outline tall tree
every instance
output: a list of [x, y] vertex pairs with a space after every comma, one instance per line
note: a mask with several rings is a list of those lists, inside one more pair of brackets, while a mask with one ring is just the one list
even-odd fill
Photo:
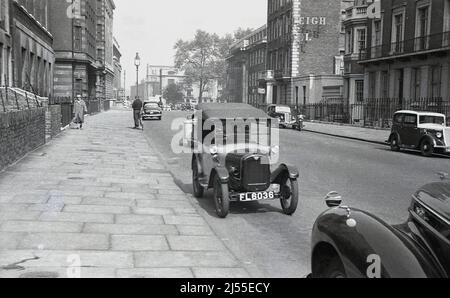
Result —
[[178, 84], [169, 84], [165, 89], [163, 93], [163, 97], [167, 100], [168, 103], [177, 104], [177, 103], [181, 103], [184, 101], [183, 86], [182, 86]]
[[197, 83], [199, 87], [199, 101], [201, 102], [203, 98], [203, 95], [209, 83], [220, 76], [218, 72], [218, 63], [224, 59], [221, 53], [220, 46], [220, 39], [218, 35], [208, 33], [204, 31], [198, 30], [193, 40], [187, 41], [179, 40], [174, 47], [176, 51], [175, 58], [175, 66], [180, 69], [184, 70], [186, 78], [186, 84], [192, 84]]

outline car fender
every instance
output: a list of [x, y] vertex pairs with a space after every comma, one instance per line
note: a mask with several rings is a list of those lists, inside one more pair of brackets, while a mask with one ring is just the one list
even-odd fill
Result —
[[436, 139], [430, 135], [428, 134], [424, 134], [426, 135], [422, 136], [418, 145], [420, 147], [423, 141], [428, 140], [432, 143], [435, 148], [437, 145]]
[[222, 183], [223, 184], [228, 184], [229, 180], [229, 174], [228, 170], [224, 167], [217, 167], [212, 169], [209, 181], [209, 188], [212, 188], [214, 185], [214, 177], [217, 175]]
[[314, 226], [312, 236], [313, 251], [312, 256], [313, 275], [318, 275], [317, 266], [326, 255], [320, 254], [319, 249], [323, 247], [332, 247], [341, 261], [348, 278], [410, 278], [445, 277], [445, 273], [436, 268], [435, 261], [431, 255], [417, 242], [396, 228], [388, 225], [374, 216], [359, 210], [350, 210], [350, 216], [346, 208], [335, 208], [326, 212], [319, 217]]
[[271, 183], [281, 183], [280, 180], [281, 179], [287, 175], [290, 179], [298, 179], [299, 177], [299, 171], [296, 167], [285, 165], [287, 164], [281, 164], [276, 170], [272, 172], [271, 177]]
[[401, 138], [399, 134], [400, 133], [395, 132], [393, 134], [392, 132], [389, 138], [389, 143], [392, 143], [392, 140], [394, 136], [398, 138], [396, 139], [400, 142], [398, 143], [401, 144]]

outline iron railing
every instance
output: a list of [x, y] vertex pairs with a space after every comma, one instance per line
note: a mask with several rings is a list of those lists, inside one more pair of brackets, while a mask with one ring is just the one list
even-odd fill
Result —
[[[373, 98], [367, 99], [361, 102], [350, 104], [341, 98], [325, 99], [319, 103], [296, 106], [291, 106], [294, 114], [299, 114], [304, 115], [306, 121], [313, 121], [334, 123], [347, 124], [366, 127], [385, 128], [390, 128], [392, 124], [393, 115], [400, 110], [425, 111], [439, 113], [443, 114], [447, 116], [447, 123], [450, 127], [450, 100], [446, 100], [440, 98], [425, 98], [411, 99], [389, 98]], [[256, 107], [266, 111], [266, 105], [256, 105]]]
[[360, 49], [359, 60], [362, 61], [380, 58], [391, 57], [412, 54], [419, 54], [428, 51], [450, 49], [450, 32], [442, 32], [440, 33], [418, 37], [411, 39], [375, 46], [363, 49]]

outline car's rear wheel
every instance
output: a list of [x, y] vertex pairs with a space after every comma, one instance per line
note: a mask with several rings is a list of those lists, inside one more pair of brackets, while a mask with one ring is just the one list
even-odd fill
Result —
[[395, 152], [399, 152], [400, 150], [400, 146], [399, 141], [397, 136], [393, 136], [391, 139], [391, 150]]
[[434, 150], [435, 150], [434, 146], [431, 142], [430, 140], [423, 140], [421, 144], [421, 149], [422, 155], [426, 157], [430, 157], [434, 154]]
[[282, 207], [284, 214], [288, 215], [292, 215], [296, 212], [298, 205], [298, 195], [299, 197], [298, 181], [295, 179], [286, 179], [286, 180], [281, 186], [281, 199], [280, 199]]
[[230, 202], [228, 184], [224, 184], [217, 175], [214, 178], [214, 199], [216, 208], [216, 212], [219, 218], [225, 218], [229, 215]]
[[197, 160], [194, 158], [192, 163], [193, 175], [193, 195], [197, 198], [202, 198], [204, 194], [204, 189], [199, 182], [200, 176]]

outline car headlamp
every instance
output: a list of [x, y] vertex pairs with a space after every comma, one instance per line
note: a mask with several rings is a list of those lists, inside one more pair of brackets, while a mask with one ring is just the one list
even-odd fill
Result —
[[437, 132], [436, 135], [437, 138], [440, 139], [444, 136], [443, 135], [442, 132]]

